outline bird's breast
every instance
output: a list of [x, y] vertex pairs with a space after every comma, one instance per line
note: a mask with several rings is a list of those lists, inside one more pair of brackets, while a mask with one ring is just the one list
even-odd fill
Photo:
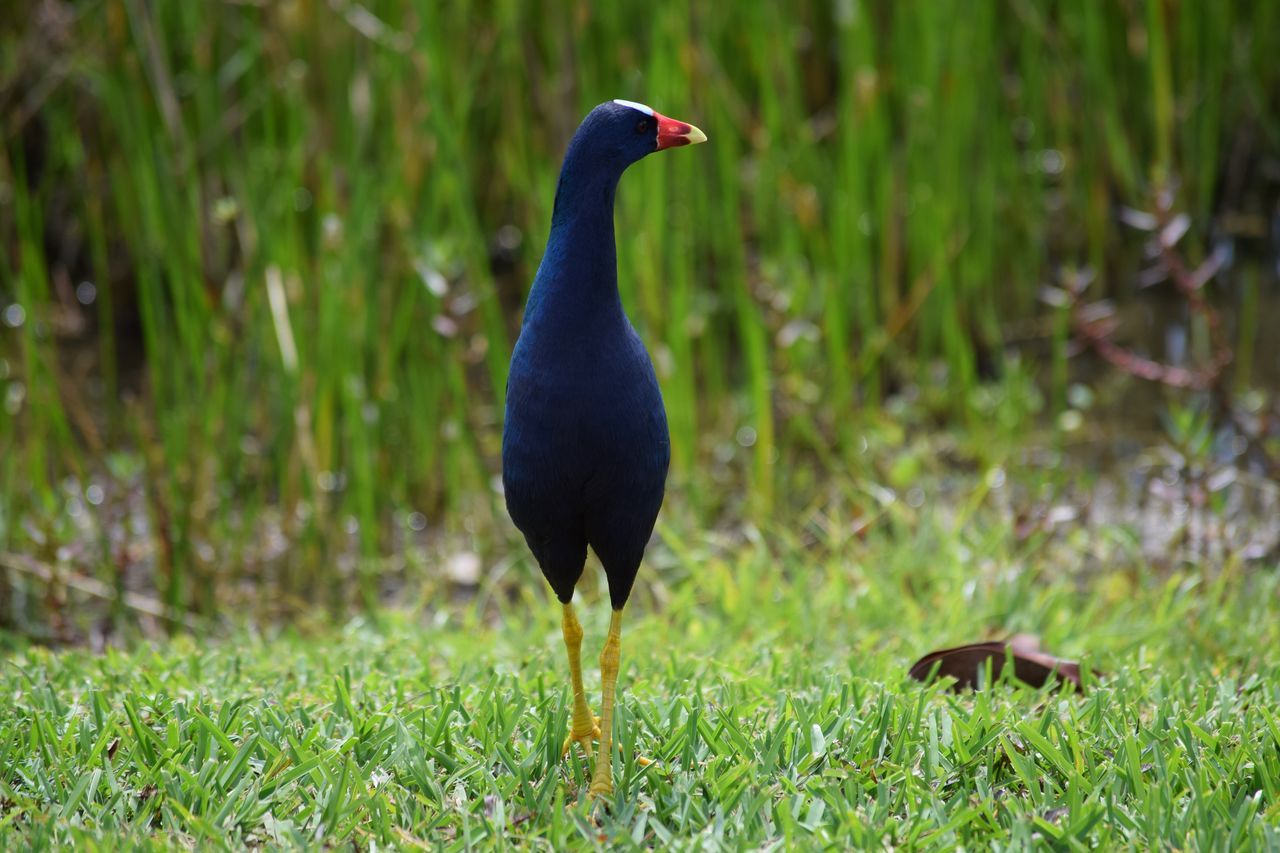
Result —
[[601, 465], [614, 466], [620, 458], [630, 458], [647, 467], [665, 467], [669, 443], [664, 405], [652, 363], [634, 331], [628, 325], [613, 341], [587, 335], [577, 340], [540, 341], [527, 327], [518, 340], [509, 375], [504, 440], [504, 470], [510, 466], [575, 469], [577, 474], [588, 475]]

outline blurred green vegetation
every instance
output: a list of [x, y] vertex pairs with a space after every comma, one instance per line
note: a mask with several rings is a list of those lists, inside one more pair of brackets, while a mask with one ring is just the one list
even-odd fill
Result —
[[[475, 539], [503, 514], [494, 484], [506, 366], [523, 298], [545, 242], [560, 154], [581, 115], [608, 97], [638, 99], [705, 129], [710, 144], [636, 166], [621, 187], [617, 220], [623, 299], [655, 356], [671, 416], [675, 498], [706, 519], [729, 513], [760, 519], [815, 489], [826, 471], [868, 470], [867, 434], [892, 444], [901, 427], [878, 407], [895, 389], [920, 382], [954, 423], [982, 426], [987, 453], [1039, 406], [1023, 365], [1006, 363], [1002, 348], [1009, 322], [1039, 318], [1060, 399], [1067, 329], [1036, 303], [1039, 288], [1063, 264], [1102, 270], [1099, 292], [1114, 293], [1127, 244], [1114, 210], [1171, 188], [1205, 239], [1219, 205], [1228, 152], [1280, 149], [1280, 4], [1235, 2], [819, 2], [680, 5], [555, 3], [231, 2], [41, 0], [0, 22], [0, 247], [0, 545], [123, 592], [142, 565], [168, 608], [212, 612], [226, 590], [269, 584], [289, 599], [376, 600], [382, 559], [422, 530]], [[58, 577], [44, 597], [16, 575], [0, 585], [0, 612], [56, 605]], [[975, 389], [995, 375], [1013, 389], [997, 403]]]

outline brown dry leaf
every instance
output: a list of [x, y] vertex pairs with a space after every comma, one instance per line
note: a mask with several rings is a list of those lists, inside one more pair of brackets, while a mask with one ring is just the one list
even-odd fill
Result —
[[1042, 687], [1054, 676], [1061, 683], [1069, 682], [1083, 693], [1079, 664], [1057, 658], [1039, 651], [1039, 639], [1031, 635], [1017, 635], [1009, 641], [992, 641], [975, 643], [931, 652], [916, 662], [909, 671], [910, 676], [918, 680], [928, 682], [936, 667], [936, 677], [950, 677], [956, 680], [952, 688], [958, 691], [976, 688], [981, 674], [989, 660], [993, 679], [999, 679], [1007, 659], [1013, 662], [1015, 678], [1034, 687]]

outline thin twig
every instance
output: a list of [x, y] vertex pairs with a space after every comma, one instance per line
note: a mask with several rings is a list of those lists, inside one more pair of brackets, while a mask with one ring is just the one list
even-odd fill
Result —
[[168, 608], [160, 601], [135, 592], [119, 593], [109, 585], [93, 577], [72, 571], [60, 570], [25, 555], [0, 551], [0, 567], [33, 577], [47, 584], [60, 583], [72, 589], [98, 599], [120, 603], [128, 609], [160, 619], [181, 624], [189, 630], [196, 631], [206, 627], [193, 615]]
[[1116, 343], [1111, 338], [1113, 327], [1104, 320], [1099, 321], [1095, 307], [1082, 301], [1087, 281], [1082, 279], [1065, 283], [1062, 289], [1051, 289], [1054, 299], [1069, 307], [1072, 330], [1077, 339], [1105, 360], [1130, 375], [1170, 387], [1205, 391], [1219, 418], [1232, 424], [1245, 439], [1271, 476], [1280, 477], [1280, 461], [1260, 439], [1269, 432], [1265, 427], [1255, 434], [1233, 402], [1234, 396], [1226, 370], [1235, 355], [1226, 333], [1220, 312], [1205, 298], [1204, 289], [1220, 270], [1225, 259], [1221, 253], [1215, 252], [1194, 268], [1189, 266], [1179, 244], [1189, 229], [1190, 221], [1186, 214], [1173, 213], [1172, 193], [1165, 191], [1156, 194], [1154, 213], [1126, 209], [1120, 216], [1129, 225], [1152, 233], [1153, 256], [1156, 263], [1150, 283], [1168, 280], [1186, 302], [1190, 312], [1205, 322], [1211, 353], [1206, 363], [1191, 368], [1168, 364], [1149, 358]]

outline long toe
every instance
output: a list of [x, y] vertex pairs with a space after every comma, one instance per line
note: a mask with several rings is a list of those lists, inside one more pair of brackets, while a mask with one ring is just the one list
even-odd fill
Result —
[[[637, 750], [634, 755], [635, 763], [640, 767], [647, 767], [656, 763], [656, 759], [651, 759], [643, 755]], [[625, 760], [625, 752], [622, 743], [616, 744], [616, 750], [620, 756]]]

